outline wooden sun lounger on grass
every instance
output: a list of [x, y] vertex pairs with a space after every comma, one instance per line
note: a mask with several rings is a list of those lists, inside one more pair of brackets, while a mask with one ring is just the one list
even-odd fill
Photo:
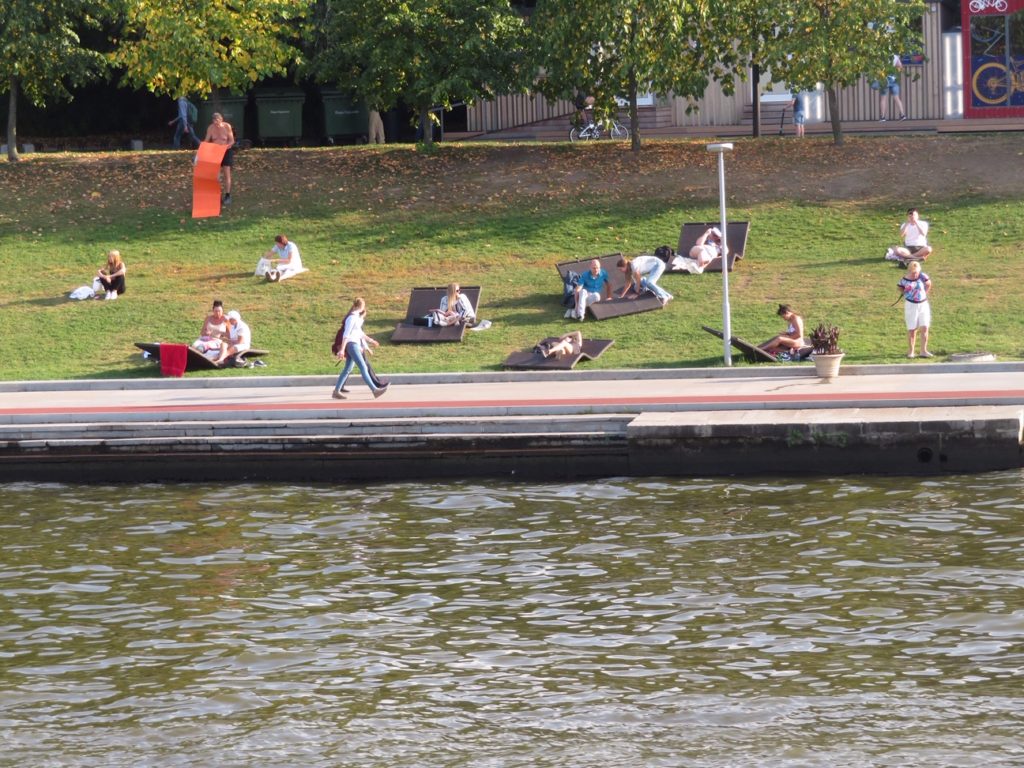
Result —
[[[218, 365], [194, 348], [188, 345], [185, 372], [204, 370], [211, 370], [238, 367], [247, 362], [247, 358], [254, 358], [269, 354], [267, 350], [252, 348], [237, 356], [230, 356], [222, 363]], [[160, 349], [163, 343], [147, 342], [137, 342], [133, 345], [146, 353], [155, 361], [160, 361]]]
[[[734, 269], [735, 261], [743, 259], [750, 226], [749, 222], [743, 221], [727, 222], [728, 267], [730, 272]], [[707, 223], [683, 223], [676, 251], [679, 256], [688, 256], [691, 248], [695, 245], [697, 239], [710, 227], [718, 227], [721, 223], [715, 222]], [[704, 272], [721, 272], [722, 262], [721, 257], [716, 257], [704, 268]], [[668, 270], [685, 273], [685, 270], [672, 270], [670, 265]]]
[[[767, 362], [778, 362], [775, 357], [756, 346], [736, 336], [731, 336], [729, 340], [731, 345], [743, 354], [744, 359], [748, 362], [752, 363]], [[722, 331], [706, 326], [702, 326], [703, 330], [719, 338], [724, 340], [724, 335]]]
[[[417, 343], [462, 342], [467, 325], [463, 324], [444, 326], [434, 326], [418, 325], [416, 321], [426, 316], [431, 310], [438, 309], [442, 299], [447, 295], [447, 286], [440, 287], [421, 287], [412, 289], [405, 320], [397, 324], [391, 336], [392, 343]], [[479, 286], [461, 286], [461, 293], [469, 299], [475, 313], [478, 312], [480, 295], [481, 290]]]
[[[572, 370], [580, 360], [595, 360], [615, 342], [611, 340], [603, 340], [593, 339], [583, 341], [581, 352], [575, 355], [552, 355], [546, 358], [534, 350], [513, 353], [504, 361], [503, 366], [507, 368], [538, 370]], [[558, 341], [559, 337], [548, 337], [542, 343]]]
[[[595, 321], [660, 309], [664, 306], [653, 293], [646, 292], [637, 298], [617, 298], [626, 284], [626, 276], [616, 265], [622, 257], [621, 252], [598, 257], [602, 267], [608, 273], [613, 299], [588, 304], [587, 312]], [[570, 271], [574, 271], [581, 275], [589, 270], [591, 258], [557, 263], [556, 267], [564, 283], [565, 276]]]

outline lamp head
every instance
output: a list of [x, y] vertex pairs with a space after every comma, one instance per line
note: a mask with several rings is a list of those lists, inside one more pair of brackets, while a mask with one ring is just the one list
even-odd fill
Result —
[[730, 141], [725, 143], [714, 143], [706, 146], [707, 151], [721, 154], [722, 153], [728, 151], [732, 151], [733, 145]]

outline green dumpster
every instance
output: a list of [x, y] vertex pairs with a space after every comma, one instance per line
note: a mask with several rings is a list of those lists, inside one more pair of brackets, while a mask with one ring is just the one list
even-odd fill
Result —
[[338, 92], [326, 91], [322, 93], [324, 109], [324, 132], [326, 137], [341, 136], [366, 135], [368, 131], [368, 121], [369, 115], [367, 107], [363, 104], [357, 103], [347, 96]]
[[302, 113], [305, 96], [300, 90], [269, 91], [256, 92], [256, 101], [258, 120], [258, 133], [261, 139], [276, 138], [300, 139], [302, 135]]
[[196, 128], [199, 138], [205, 137], [206, 131], [212, 120], [213, 113], [219, 111], [222, 115], [225, 121], [231, 125], [236, 139], [244, 138], [244, 113], [247, 97], [235, 95], [224, 95], [219, 97], [219, 108], [213, 100], [204, 101], [198, 105], [199, 116]]

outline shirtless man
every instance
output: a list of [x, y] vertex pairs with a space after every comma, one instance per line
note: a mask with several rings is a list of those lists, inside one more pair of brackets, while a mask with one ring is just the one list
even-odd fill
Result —
[[227, 146], [228, 147], [221, 164], [224, 177], [224, 204], [231, 204], [232, 200], [231, 196], [232, 178], [231, 174], [235, 139], [232, 127], [229, 123], [225, 122], [221, 113], [215, 113], [206, 134], [205, 141]]

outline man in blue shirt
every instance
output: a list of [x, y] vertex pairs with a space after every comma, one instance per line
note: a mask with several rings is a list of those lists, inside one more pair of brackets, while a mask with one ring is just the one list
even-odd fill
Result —
[[169, 125], [175, 125], [175, 131], [172, 143], [174, 149], [180, 148], [181, 137], [183, 133], [187, 135], [195, 147], [199, 147], [200, 141], [195, 132], [195, 128], [190, 117], [190, 101], [184, 96], [177, 98], [177, 104], [178, 116], [169, 122]]
[[602, 291], [604, 300], [611, 299], [611, 288], [607, 272], [602, 268], [599, 259], [594, 259], [590, 262], [589, 270], [581, 275], [580, 283], [576, 289], [576, 302], [573, 316], [578, 320], [583, 320], [587, 304], [602, 301]]

